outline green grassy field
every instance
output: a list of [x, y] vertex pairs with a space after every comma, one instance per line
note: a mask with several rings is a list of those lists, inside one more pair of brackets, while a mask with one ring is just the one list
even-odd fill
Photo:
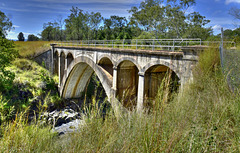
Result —
[[27, 58], [31, 58], [38, 54], [39, 54], [46, 51], [50, 49], [50, 44], [54, 42], [44, 41], [24, 41], [26, 42], [19, 41], [15, 41], [16, 49], [19, 50], [20, 57]]

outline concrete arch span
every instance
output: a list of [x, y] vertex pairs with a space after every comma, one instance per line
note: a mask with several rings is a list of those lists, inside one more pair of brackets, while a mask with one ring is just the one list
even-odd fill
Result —
[[171, 69], [177, 76], [181, 81], [181, 74], [178, 67], [171, 63], [166, 61], [160, 60], [156, 60], [158, 61], [154, 61], [147, 64], [142, 68], [141, 72], [144, 74], [145, 74], [147, 70], [153, 66], [158, 65], [162, 65], [167, 67]]
[[95, 64], [93, 60], [87, 57], [82, 56], [75, 59], [74, 60], [69, 66], [63, 77], [61, 84], [60, 91], [61, 96], [64, 98], [79, 98], [84, 91], [88, 81], [91, 77], [93, 73], [95, 73], [99, 79], [105, 91], [108, 98], [112, 97], [111, 96], [112, 77], [109, 77], [105, 70], [96, 64]]

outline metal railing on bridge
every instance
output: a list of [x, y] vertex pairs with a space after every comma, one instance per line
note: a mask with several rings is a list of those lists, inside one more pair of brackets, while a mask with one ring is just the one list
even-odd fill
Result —
[[[220, 41], [203, 41], [199, 38], [194, 38], [196, 39], [133, 39], [113, 40], [85, 40], [65, 41], [55, 43], [59, 46], [76, 46], [89, 47], [116, 48], [127, 49], [146, 50], [150, 50], [154, 51], [158, 50], [162, 50], [177, 51], [181, 49], [181, 47], [188, 46], [194, 46], [203, 45], [208, 46], [213, 43], [220, 44]], [[231, 42], [225, 42], [228, 43], [233, 43]]]

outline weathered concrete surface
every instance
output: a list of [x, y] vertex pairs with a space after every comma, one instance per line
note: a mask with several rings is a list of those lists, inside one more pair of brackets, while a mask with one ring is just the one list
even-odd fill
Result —
[[[204, 49], [198, 46], [196, 50], [192, 47], [183, 48], [181, 52], [161, 51], [132, 50], [128, 49], [97, 48], [78, 47], [62, 47], [54, 45], [52, 50], [54, 55], [54, 62], [61, 62], [55, 65], [55, 70], [58, 65], [58, 71], [60, 83], [60, 93], [63, 98], [75, 98], [80, 97], [84, 90], [88, 81], [93, 73], [96, 73], [109, 99], [112, 97], [117, 97], [121, 100], [127, 88], [129, 91], [130, 95], [127, 95], [127, 99], [133, 100], [133, 104], [136, 108], [136, 102], [134, 105], [134, 97], [137, 102], [137, 108], [142, 110], [144, 98], [147, 97], [153, 98], [156, 94], [157, 89], [164, 75], [167, 71], [171, 71], [179, 79], [179, 83], [183, 85], [192, 79], [192, 70], [198, 59], [198, 52]], [[126, 107], [128, 103], [123, 102]]]
[[48, 50], [48, 51], [42, 53], [36, 56], [35, 56], [33, 60], [38, 63], [38, 64], [43, 66], [50, 71], [52, 71], [52, 61], [53, 63], [52, 54], [52, 50]]

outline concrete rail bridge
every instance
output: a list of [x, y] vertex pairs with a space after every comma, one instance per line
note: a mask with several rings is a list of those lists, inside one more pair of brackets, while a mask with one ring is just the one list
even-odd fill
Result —
[[[144, 102], [148, 99], [152, 99], [157, 95], [158, 88], [167, 72], [172, 72], [172, 77], [182, 86], [190, 80], [192, 79], [192, 70], [198, 59], [198, 52], [203, 50], [203, 47], [199, 46], [183, 46], [179, 51], [167, 50], [159, 50], [160, 46], [154, 46], [154, 51], [150, 45], [151, 50], [142, 50], [139, 46], [134, 49], [130, 49], [126, 47], [120, 48], [110, 47], [112, 48], [96, 47], [96, 43], [92, 46], [81, 45], [63, 44], [51, 44], [52, 48], [51, 50], [52, 56], [52, 71], [59, 76], [59, 91], [62, 98], [77, 98], [81, 97], [85, 90], [91, 76], [95, 73], [99, 79], [104, 89], [106, 94], [109, 99], [117, 97], [119, 100], [126, 98], [136, 102], [130, 104], [135, 106], [140, 111], [144, 106]], [[123, 104], [125, 107], [129, 107], [128, 101], [124, 101]], [[129, 94], [125, 94], [127, 90]]]

